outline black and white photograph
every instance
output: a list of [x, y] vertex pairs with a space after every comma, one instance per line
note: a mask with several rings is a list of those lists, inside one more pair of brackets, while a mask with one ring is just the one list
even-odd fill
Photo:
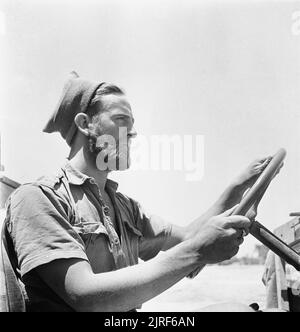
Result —
[[0, 312], [107, 312], [98, 326], [130, 328], [200, 327], [198, 312], [300, 312], [300, 1], [274, 0], [0, 0]]

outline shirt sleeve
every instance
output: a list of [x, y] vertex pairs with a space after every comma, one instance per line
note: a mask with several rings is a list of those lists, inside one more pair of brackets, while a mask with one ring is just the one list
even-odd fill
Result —
[[171, 236], [172, 230], [172, 225], [167, 222], [158, 216], [154, 215], [149, 215], [141, 205], [137, 202], [133, 200], [134, 208], [134, 212], [136, 221], [136, 225], [142, 234], [139, 244], [139, 257], [143, 260], [148, 260], [156, 256], [163, 248], [166, 243], [167, 239]]
[[30, 184], [21, 186], [8, 200], [6, 221], [14, 246], [18, 261], [19, 268], [22, 276], [37, 267], [58, 259], [77, 258], [89, 261], [85, 252], [85, 246], [79, 235], [73, 228], [69, 221], [70, 212], [66, 202], [55, 193], [55, 191], [47, 187]]

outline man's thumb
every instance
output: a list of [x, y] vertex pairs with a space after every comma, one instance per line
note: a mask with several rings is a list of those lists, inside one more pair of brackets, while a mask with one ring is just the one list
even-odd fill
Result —
[[238, 204], [236, 205], [222, 213], [222, 214], [219, 215], [221, 216], [225, 216], [223, 217], [231, 216], [234, 211], [238, 206], [240, 204]]

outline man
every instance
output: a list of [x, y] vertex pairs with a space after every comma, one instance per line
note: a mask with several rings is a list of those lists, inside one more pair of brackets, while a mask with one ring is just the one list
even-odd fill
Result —
[[[7, 205], [7, 227], [13, 242], [20, 272], [26, 291], [28, 311], [128, 311], [137, 309], [145, 302], [161, 293], [186, 276], [194, 276], [207, 264], [220, 262], [235, 255], [243, 241], [243, 235], [248, 234], [250, 222], [248, 218], [241, 216], [230, 216], [233, 207], [240, 201], [243, 194], [266, 166], [266, 159], [254, 162], [229, 186], [213, 206], [203, 215], [187, 227], [166, 224], [159, 218], [146, 215], [139, 203], [117, 191], [117, 184], [107, 178], [109, 171], [129, 168], [129, 148], [131, 139], [136, 135], [131, 107], [123, 91], [115, 85], [95, 83], [83, 80], [74, 72], [66, 85], [57, 109], [45, 127], [46, 132], [59, 132], [70, 146], [68, 161], [56, 176], [42, 178], [34, 183], [22, 185], [10, 198]], [[102, 136], [115, 139], [115, 145], [103, 143]], [[109, 169], [101, 169], [105, 163], [112, 165]], [[138, 265], [138, 257], [145, 261]]]

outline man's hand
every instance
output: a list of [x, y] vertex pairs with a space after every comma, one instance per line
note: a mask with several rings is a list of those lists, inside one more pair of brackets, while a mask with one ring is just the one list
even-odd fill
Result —
[[[219, 215], [234, 206], [240, 203], [245, 193], [255, 182], [269, 163], [272, 157], [267, 157], [265, 158], [257, 159], [250, 163], [246, 169], [237, 176], [225, 190], [214, 204], [203, 214], [183, 229], [179, 230], [175, 229], [176, 231], [168, 248], [175, 244], [180, 242], [184, 239], [189, 238], [191, 234], [198, 234], [199, 229], [202, 229], [209, 219], [214, 216]], [[248, 219], [252, 220], [256, 217], [259, 198], [247, 215]], [[276, 174], [278, 174], [282, 165], [281, 166]]]
[[[245, 190], [253, 186], [255, 182], [270, 162], [273, 157], [269, 157], [265, 158], [256, 160], [249, 165], [244, 172], [239, 175], [236, 180], [236, 190], [234, 190], [236, 195], [245, 195], [247, 191]], [[254, 220], [257, 214], [258, 206], [263, 196], [265, 191], [263, 191], [261, 195], [247, 213], [247, 217], [251, 220]], [[272, 179], [273, 179], [279, 174], [282, 167], [283, 167], [284, 163], [282, 163], [274, 175]]]
[[243, 216], [230, 216], [235, 207], [219, 215], [211, 218], [200, 226], [197, 233], [190, 239], [193, 249], [198, 251], [201, 254], [202, 260], [206, 264], [214, 264], [231, 258], [237, 254], [240, 246], [244, 241], [243, 236], [249, 233], [250, 222], [249, 219]]
[[[231, 183], [231, 184], [225, 191], [219, 200], [216, 205], [219, 206], [219, 212], [217, 208], [216, 212], [220, 213], [239, 203], [246, 192], [255, 182], [269, 163], [272, 158], [270, 156], [265, 158], [257, 159], [250, 163]], [[252, 216], [256, 215], [256, 211], [257, 205], [253, 210]]]
[[255, 160], [248, 165], [247, 168], [240, 173], [233, 182], [235, 186], [241, 188], [239, 189], [244, 190], [252, 186], [265, 168], [269, 163], [272, 158], [270, 157], [265, 157], [267, 158], [257, 159]]

